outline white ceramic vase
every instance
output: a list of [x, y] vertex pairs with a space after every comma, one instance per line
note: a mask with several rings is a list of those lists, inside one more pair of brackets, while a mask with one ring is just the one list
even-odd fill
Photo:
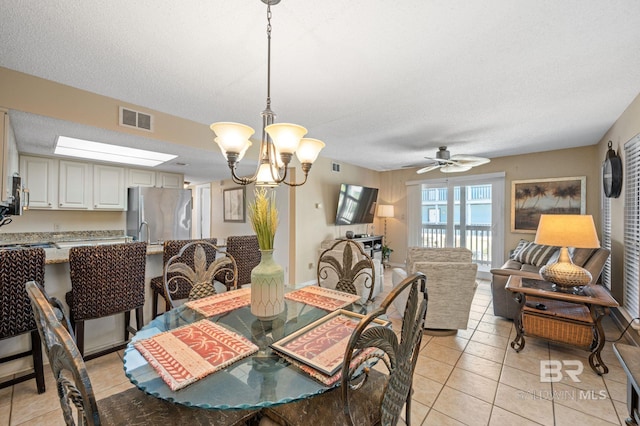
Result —
[[261, 254], [261, 262], [251, 271], [251, 313], [261, 320], [272, 320], [284, 311], [285, 306], [284, 295], [284, 269], [273, 260], [273, 250], [260, 250]]

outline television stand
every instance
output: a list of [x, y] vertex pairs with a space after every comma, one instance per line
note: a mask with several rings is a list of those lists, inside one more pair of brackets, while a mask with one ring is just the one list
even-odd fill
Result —
[[382, 253], [383, 237], [382, 235], [378, 235], [356, 234], [352, 240], [359, 242], [363, 244], [364, 251], [373, 259], [378, 259], [382, 262]]

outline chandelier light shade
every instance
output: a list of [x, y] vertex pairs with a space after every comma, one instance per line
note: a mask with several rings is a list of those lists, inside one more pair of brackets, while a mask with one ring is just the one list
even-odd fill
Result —
[[[325, 145], [322, 141], [304, 137], [308, 130], [300, 125], [288, 123], [274, 123], [275, 114], [270, 107], [271, 101], [270, 90], [271, 38], [271, 6], [278, 4], [281, 0], [261, 0], [267, 7], [267, 39], [268, 43], [267, 58], [267, 96], [266, 107], [262, 114], [263, 126], [259, 157], [260, 161], [257, 169], [252, 177], [239, 177], [236, 173], [237, 165], [252, 144], [250, 137], [255, 133], [252, 128], [243, 124], [230, 122], [219, 122], [211, 124], [210, 128], [216, 135], [215, 142], [219, 145], [231, 171], [232, 179], [237, 184], [246, 185], [254, 183], [258, 186], [274, 187], [282, 183], [292, 186], [299, 186], [305, 183], [312, 165]], [[302, 166], [304, 180], [298, 183], [287, 181], [287, 169], [295, 153]]]
[[568, 251], [568, 247], [581, 248], [599, 248], [600, 244], [593, 220], [592, 215], [546, 215], [541, 215], [534, 242], [538, 244], [560, 247], [560, 253], [557, 263], [543, 266], [540, 270], [541, 277], [561, 287], [575, 287], [589, 284], [592, 278], [591, 274], [586, 270], [574, 264]]

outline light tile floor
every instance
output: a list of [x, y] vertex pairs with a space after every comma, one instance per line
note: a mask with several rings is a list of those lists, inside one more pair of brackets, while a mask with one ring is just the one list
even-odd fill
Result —
[[[602, 356], [611, 370], [603, 377], [596, 375], [588, 366], [586, 352], [527, 338], [525, 349], [518, 354], [508, 346], [515, 333], [512, 322], [492, 315], [490, 283], [481, 281], [475, 295], [468, 329], [459, 331], [455, 336], [440, 337], [424, 336], [421, 350], [414, 377], [414, 394], [412, 406], [412, 425], [419, 425], [576, 425], [623, 425], [626, 417], [626, 377], [608, 342]], [[36, 393], [34, 380], [0, 390], [0, 425], [64, 425], [51, 373], [47, 370], [47, 391], [40, 396]], [[86, 364], [98, 400], [132, 386], [122, 371], [122, 351], [90, 361]], [[581, 382], [574, 382], [567, 374], [559, 383], [540, 383], [540, 360], [581, 361], [585, 369], [578, 377]], [[616, 339], [620, 332], [607, 317], [605, 327], [608, 340]], [[385, 272], [385, 291], [391, 287], [390, 269]], [[567, 370], [576, 368], [568, 365]]]

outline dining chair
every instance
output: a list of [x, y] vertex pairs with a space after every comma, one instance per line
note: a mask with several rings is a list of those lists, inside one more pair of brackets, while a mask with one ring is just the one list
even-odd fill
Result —
[[41, 288], [35, 282], [31, 281], [25, 285], [30, 299], [38, 331], [42, 339], [56, 383], [64, 420], [67, 425], [81, 424], [90, 426], [105, 425], [150, 425], [171, 424], [200, 425], [247, 425], [250, 420], [257, 415], [258, 410], [205, 410], [172, 403], [146, 394], [135, 387], [96, 401], [94, 391], [84, 361], [72, 337], [64, 326], [64, 314], [56, 303], [47, 297]]
[[45, 251], [41, 248], [34, 248], [30, 249], [8, 250], [0, 250], [0, 340], [16, 337], [26, 333], [30, 333], [31, 349], [15, 354], [0, 358], [0, 364], [28, 356], [32, 358], [34, 371], [5, 381], [0, 384], [0, 389], [9, 386], [31, 379], [35, 377], [38, 394], [45, 392], [44, 371], [40, 338], [36, 326], [27, 294], [24, 288], [25, 282], [33, 280], [44, 285], [45, 261]]
[[[151, 278], [150, 285], [152, 292], [152, 318], [154, 319], [159, 315], [158, 310], [158, 305], [159, 297], [163, 299], [165, 306], [165, 311], [171, 310], [170, 303], [165, 299], [164, 282], [164, 269], [169, 259], [177, 254], [183, 246], [195, 240], [168, 240], [163, 243], [163, 275]], [[217, 238], [200, 240], [217, 246]], [[188, 295], [190, 288], [178, 289], [179, 294]]]
[[251, 283], [251, 271], [260, 263], [261, 255], [259, 248], [258, 240], [256, 235], [244, 235], [240, 236], [228, 236], [226, 242], [226, 252], [234, 258], [236, 262], [238, 270], [238, 288]]
[[[319, 395], [296, 402], [263, 409], [264, 416], [277, 424], [287, 426], [310, 424], [317, 426], [342, 425], [395, 425], [401, 422], [402, 407], [405, 406], [405, 424], [410, 424], [410, 417], [413, 375], [418, 357], [427, 308], [427, 300], [426, 277], [419, 272], [408, 277], [390, 292], [381, 304], [362, 319], [351, 336], [346, 348], [341, 373], [340, 386]], [[397, 297], [405, 291], [409, 294], [404, 312], [399, 338], [391, 328], [380, 325], [370, 326], [375, 319], [386, 317], [387, 311]], [[376, 365], [373, 369], [365, 368], [362, 374], [357, 375], [360, 366], [350, 365], [355, 352], [368, 347], [376, 347], [385, 354], [380, 356], [384, 367]]]
[[317, 264], [317, 282], [319, 286], [361, 296], [361, 302], [366, 303], [374, 298], [374, 285], [376, 281], [376, 274], [374, 262], [359, 243], [352, 240], [338, 240], [320, 253]]
[[164, 273], [164, 296], [171, 308], [175, 307], [175, 301], [182, 299], [194, 300], [229, 290], [237, 289], [238, 272], [235, 260], [230, 254], [222, 252], [217, 246], [204, 241], [199, 240], [187, 243], [179, 250], [178, 254], [168, 260]]
[[[130, 327], [131, 310], [135, 310], [136, 326], [139, 330], [143, 325], [143, 308], [145, 300], [145, 278], [147, 245], [143, 242], [97, 245], [72, 247], [69, 251], [69, 265], [72, 290], [65, 295], [65, 299], [70, 309], [70, 317], [75, 333], [80, 354], [84, 356], [84, 324], [86, 320], [100, 318], [124, 312], [124, 342], [128, 341], [129, 334], [135, 334], [136, 329]], [[118, 346], [89, 356], [89, 359], [120, 348]]]

